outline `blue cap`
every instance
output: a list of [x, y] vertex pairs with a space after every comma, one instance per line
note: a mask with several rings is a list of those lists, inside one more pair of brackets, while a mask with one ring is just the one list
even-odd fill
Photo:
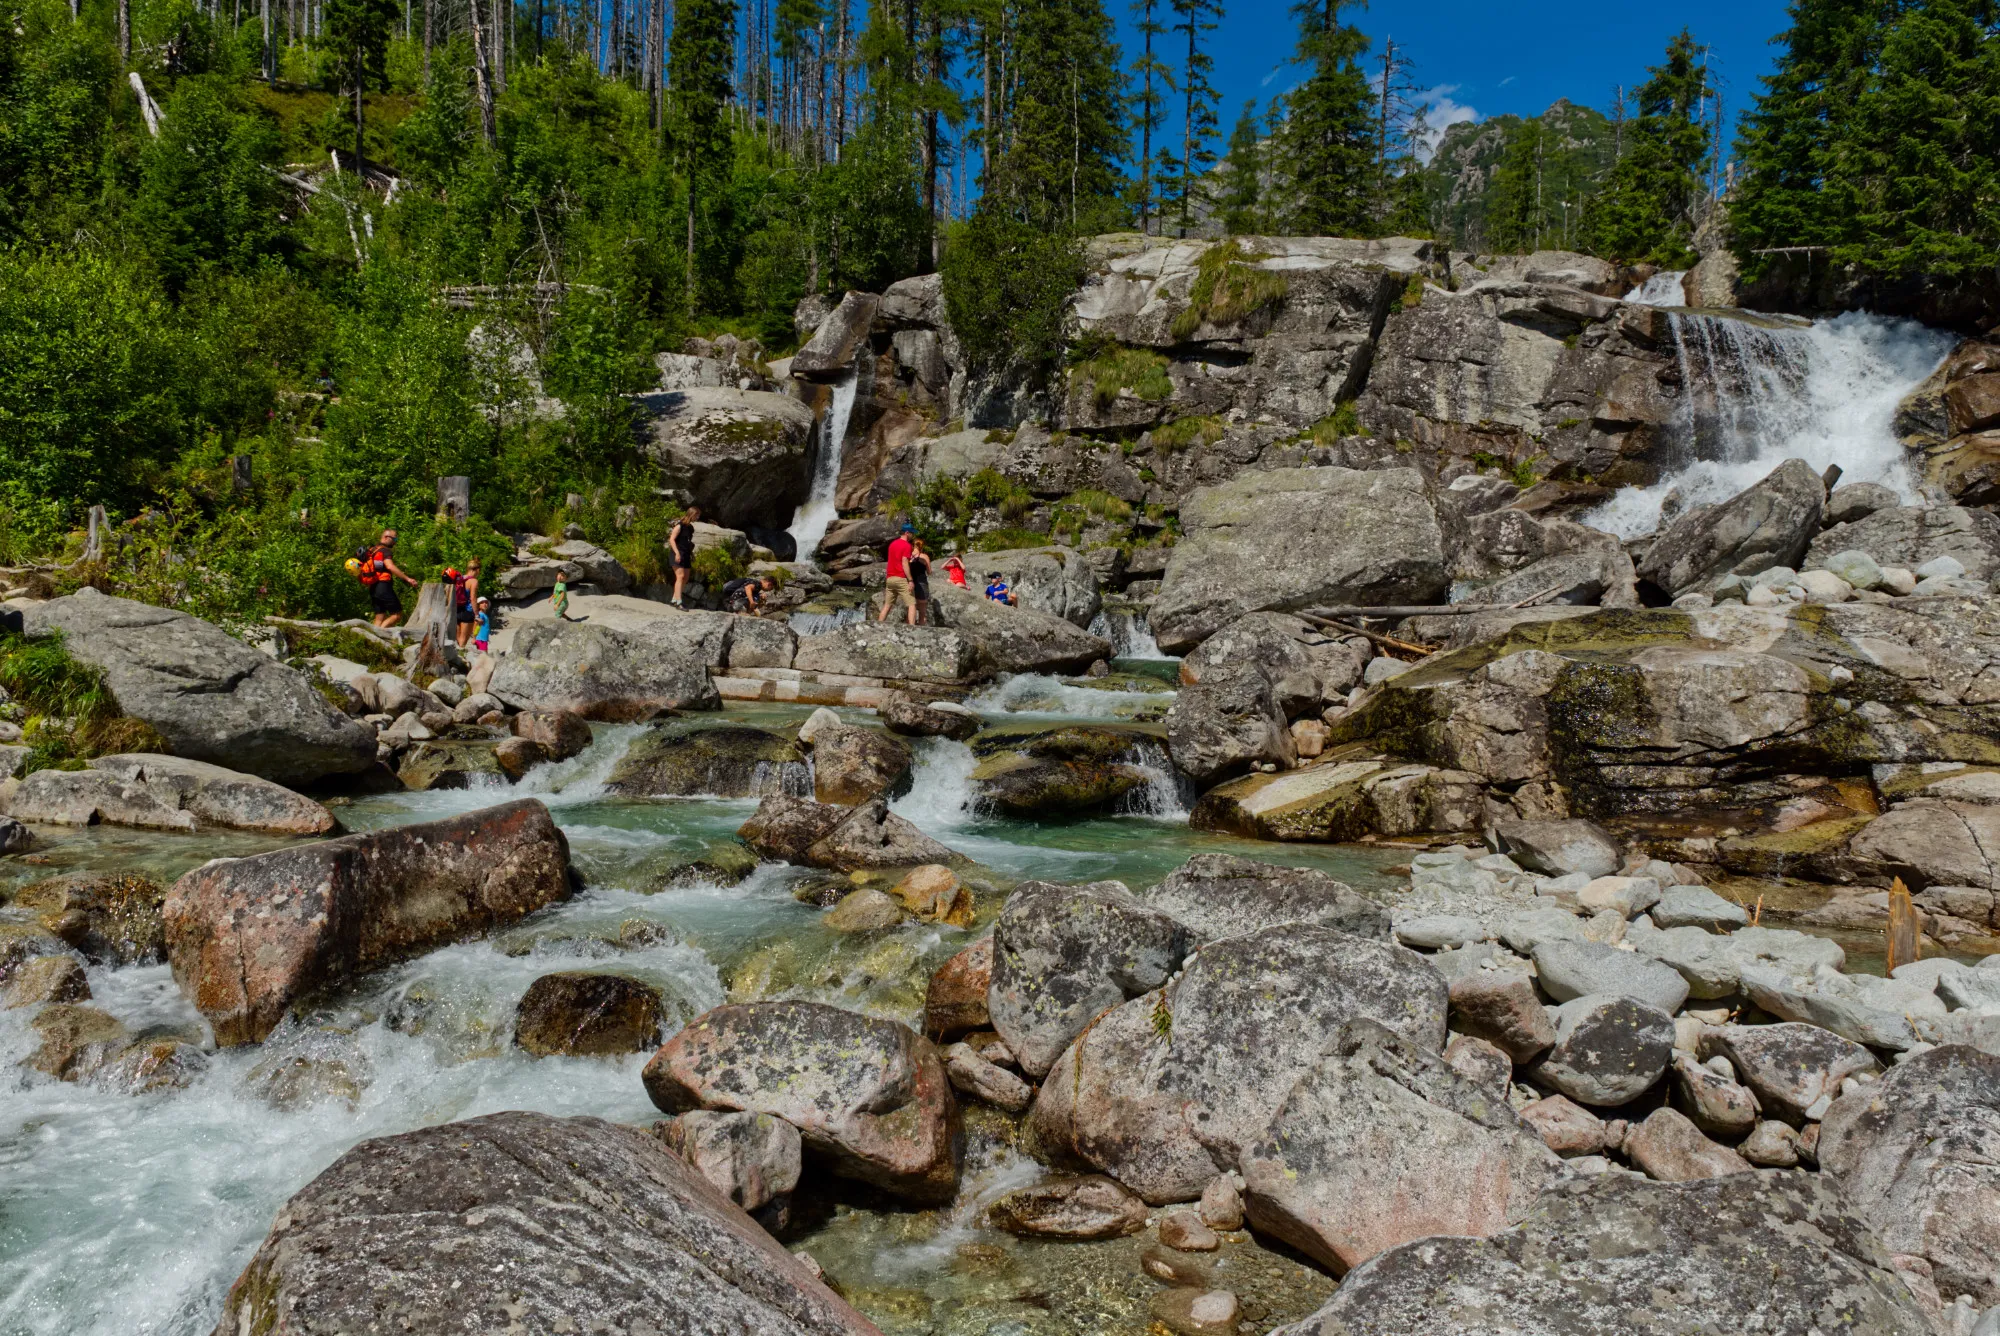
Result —
[[901, 526], [901, 531], [905, 533], [910, 533], [914, 532], [913, 525], [906, 523]]

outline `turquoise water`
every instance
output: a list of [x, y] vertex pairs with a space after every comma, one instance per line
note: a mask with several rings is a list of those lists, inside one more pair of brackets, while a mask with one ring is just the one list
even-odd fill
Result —
[[[418, 822], [530, 794], [546, 802], [568, 838], [585, 890], [489, 940], [457, 944], [376, 975], [297, 1013], [261, 1048], [220, 1052], [185, 1091], [137, 1096], [15, 1072], [37, 1041], [26, 1011], [0, 1011], [0, 1064], [9, 1087], [0, 1107], [0, 1331], [12, 1336], [206, 1336], [230, 1285], [285, 1199], [358, 1140], [514, 1107], [648, 1123], [656, 1117], [638, 1078], [644, 1059], [530, 1059], [509, 1041], [514, 1005], [536, 976], [582, 965], [629, 973], [660, 986], [673, 1024], [732, 998], [811, 997], [915, 1023], [928, 973], [973, 938], [969, 931], [926, 923], [844, 938], [793, 893], [816, 873], [767, 864], [738, 885], [689, 884], [648, 894], [671, 868], [732, 837], [756, 801], [709, 799], [638, 801], [607, 797], [602, 784], [638, 726], [600, 726], [583, 756], [537, 770], [518, 786], [363, 798], [334, 808], [350, 830]], [[1042, 1172], [1012, 1148], [1005, 1121], [975, 1115], [968, 1192], [950, 1212], [842, 1209], [798, 1245], [824, 1253], [830, 1271], [889, 1331], [1087, 1331], [1114, 1312], [1143, 1331], [1145, 1297], [1154, 1290], [1123, 1243], [1106, 1251], [1025, 1244], [982, 1228], [977, 1215], [991, 1197]], [[1172, 784], [1157, 785], [1153, 812], [1034, 823], [980, 818], [964, 802], [971, 753], [961, 744], [928, 740], [898, 811], [987, 868], [982, 920], [989, 920], [1005, 887], [1028, 878], [1154, 882], [1199, 850], [1225, 850], [1326, 870], [1366, 889], [1391, 883], [1383, 870], [1406, 852], [1260, 844], [1189, 832]], [[71, 870], [139, 871], [164, 882], [213, 857], [253, 855], [286, 842], [257, 836], [167, 834], [101, 828], [52, 834], [32, 862], [0, 861], [0, 888]], [[93, 1001], [136, 1030], [151, 1025], [205, 1032], [164, 966], [89, 969]], [[1093, 692], [1041, 678], [985, 703], [998, 716], [1041, 721], [1130, 719], [1134, 702], [1164, 705], [1172, 696]], [[1274, 1316], [1308, 1312], [1331, 1282], [1294, 1262], [1273, 1260]], [[300, 1059], [317, 1077], [302, 1099], [274, 1101], [269, 1072], [284, 1059]], [[809, 709], [759, 705], [729, 710], [726, 717], [773, 728], [797, 726]], [[1228, 1255], [1266, 1256], [1244, 1239]]]

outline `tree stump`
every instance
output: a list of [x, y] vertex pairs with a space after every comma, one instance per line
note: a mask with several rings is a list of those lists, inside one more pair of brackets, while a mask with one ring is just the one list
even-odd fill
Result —
[[456, 609], [453, 600], [453, 586], [447, 582], [426, 582], [421, 586], [416, 605], [407, 624], [409, 629], [422, 637], [417, 666], [418, 671], [435, 675], [448, 671], [455, 652]]
[[460, 521], [469, 518], [471, 478], [467, 476], [448, 476], [437, 479], [438, 518]]

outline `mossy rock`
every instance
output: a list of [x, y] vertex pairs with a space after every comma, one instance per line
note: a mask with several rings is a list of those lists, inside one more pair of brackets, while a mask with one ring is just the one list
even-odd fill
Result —
[[748, 878], [760, 864], [758, 856], [737, 840], [712, 841], [697, 855], [668, 864], [639, 889], [650, 895], [671, 888], [698, 885], [733, 886]]
[[12, 908], [33, 912], [39, 928], [94, 962], [116, 965], [160, 963], [166, 956], [162, 910], [166, 889], [143, 875], [84, 873], [53, 878], [26, 886], [13, 894]]
[[1146, 782], [1146, 774], [1133, 762], [1142, 747], [1154, 742], [1153, 735], [1139, 730], [1098, 725], [1070, 725], [1041, 729], [1013, 726], [983, 731], [969, 744], [980, 761], [970, 778], [976, 803], [1015, 817], [1062, 815], [1102, 810]]
[[676, 722], [657, 726], [632, 744], [614, 769], [605, 787], [610, 793], [630, 797], [687, 796], [742, 798], [781, 792], [810, 793], [805, 756], [793, 739], [764, 729], [733, 723]]
[[405, 754], [397, 770], [397, 777], [407, 789], [420, 791], [461, 789], [510, 781], [499, 761], [493, 739], [469, 740], [446, 738], [419, 743]]

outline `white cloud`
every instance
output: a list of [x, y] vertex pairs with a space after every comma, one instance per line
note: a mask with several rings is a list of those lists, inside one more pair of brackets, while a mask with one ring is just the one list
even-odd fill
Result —
[[1435, 152], [1447, 128], [1456, 123], [1478, 121], [1480, 115], [1473, 107], [1453, 101], [1449, 95], [1458, 91], [1459, 85], [1439, 85], [1418, 94], [1416, 101], [1423, 107], [1425, 118], [1425, 133], [1418, 147], [1418, 157], [1427, 163]]
[[1517, 76], [1511, 75], [1499, 82], [1499, 87], [1504, 87], [1516, 81]]
[[1279, 77], [1286, 67], [1286, 63], [1280, 63], [1272, 68], [1260, 82], [1260, 87], [1268, 87], [1273, 81]]

